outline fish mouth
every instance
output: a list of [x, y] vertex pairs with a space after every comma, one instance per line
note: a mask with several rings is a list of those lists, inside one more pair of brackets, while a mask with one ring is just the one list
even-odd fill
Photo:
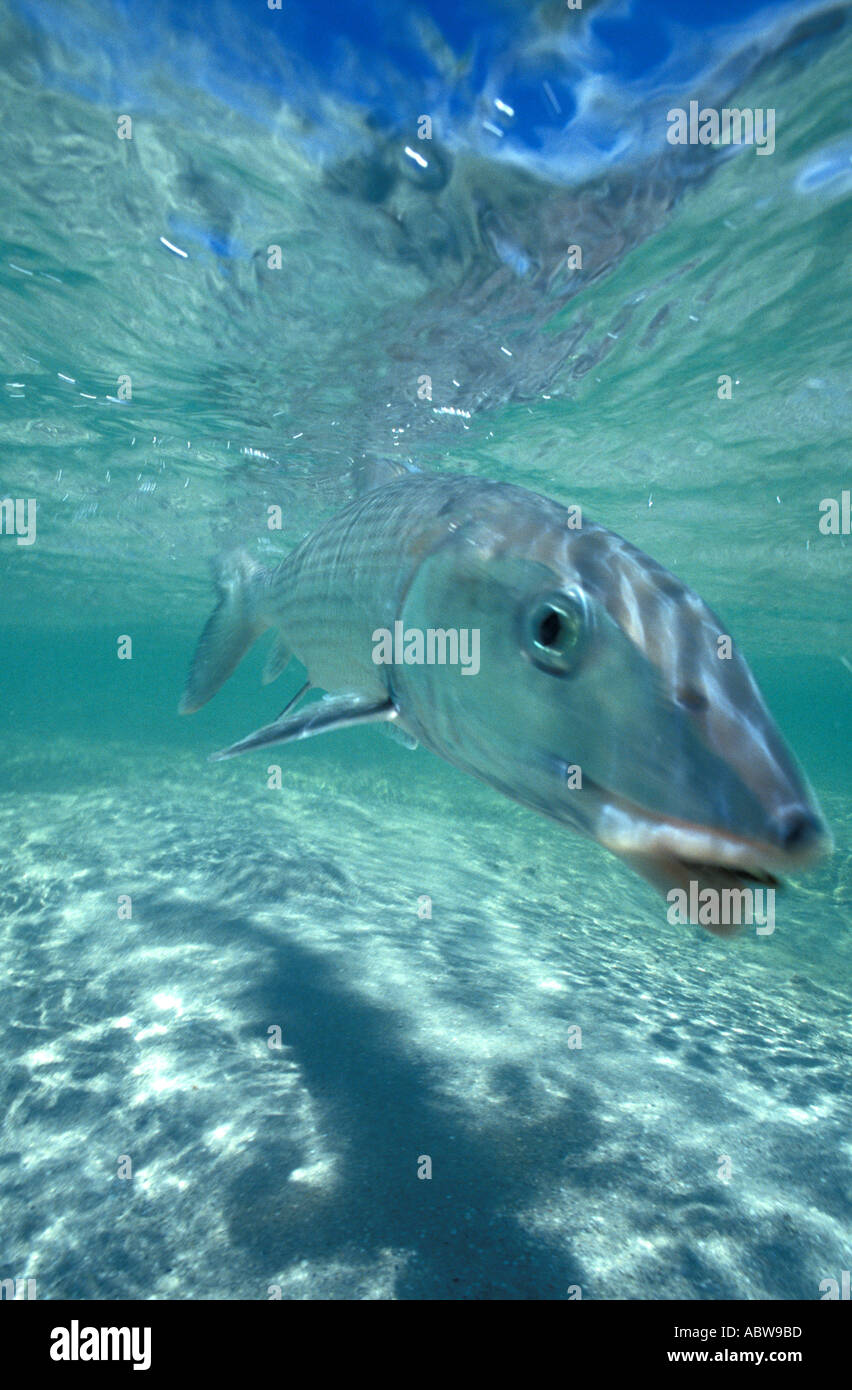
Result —
[[729, 863], [714, 859], [697, 860], [663, 852], [658, 849], [647, 853], [615, 851], [632, 863], [648, 878], [667, 888], [688, 888], [692, 882], [696, 882], [700, 891], [706, 888], [718, 890], [756, 887], [777, 889], [785, 887], [784, 880], [777, 874], [753, 861], [747, 863]]
[[[831, 851], [831, 840], [821, 820], [809, 805], [802, 808], [809, 815], [810, 833], [794, 847], [777, 845], [751, 836], [660, 815], [603, 788], [594, 786], [599, 802], [595, 839], [665, 894], [676, 888], [688, 893], [692, 884], [703, 890], [783, 889], [783, 875], [805, 867]], [[737, 928], [710, 927], [716, 934], [729, 935]]]
[[746, 868], [740, 865], [729, 865], [718, 863], [710, 863], [674, 858], [671, 861], [674, 871], [705, 883], [714, 882], [713, 886], [738, 887], [753, 885], [777, 888], [784, 886], [783, 880], [767, 870], [756, 868]]
[[[621, 854], [631, 867], [667, 897], [668, 902], [675, 901], [668, 896], [675, 890], [683, 895], [683, 901], [690, 904], [690, 913], [694, 901], [700, 905], [707, 901], [707, 890], [716, 895], [716, 904], [730, 903], [730, 894], [743, 895], [749, 892], [784, 889], [784, 881], [773, 872], [752, 863], [748, 866], [703, 860], [693, 860], [657, 851], [651, 854]], [[716, 936], [727, 937], [739, 934], [744, 924], [753, 920], [752, 915], [743, 914], [742, 909], [726, 920], [723, 907], [715, 918], [711, 913], [702, 913], [696, 921], [690, 914], [689, 921], [701, 926]]]

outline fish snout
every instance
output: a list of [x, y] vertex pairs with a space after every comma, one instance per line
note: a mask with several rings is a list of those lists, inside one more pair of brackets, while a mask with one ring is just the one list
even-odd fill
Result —
[[831, 837], [826, 824], [819, 814], [810, 806], [803, 804], [786, 807], [772, 816], [768, 826], [770, 842], [795, 862], [807, 862], [828, 852], [831, 847]]

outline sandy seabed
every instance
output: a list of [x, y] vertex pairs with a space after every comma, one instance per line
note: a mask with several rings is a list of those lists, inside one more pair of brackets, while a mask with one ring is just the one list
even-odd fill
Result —
[[[19, 753], [13, 791], [0, 798], [4, 866], [0, 887], [0, 1277], [36, 1278], [39, 1298], [515, 1299], [618, 1299], [820, 1298], [820, 1282], [848, 1268], [852, 1231], [850, 1184], [849, 945], [852, 890], [849, 849], [778, 901], [776, 935], [728, 942], [665, 921], [665, 903], [606, 854], [418, 754], [392, 748], [374, 768], [281, 754], [283, 788], [267, 788], [264, 758], [215, 765], [174, 750], [101, 750], [55, 745], [46, 773], [35, 755]], [[73, 788], [62, 787], [58, 767], [73, 768]], [[840, 807], [824, 805], [837, 833]]]

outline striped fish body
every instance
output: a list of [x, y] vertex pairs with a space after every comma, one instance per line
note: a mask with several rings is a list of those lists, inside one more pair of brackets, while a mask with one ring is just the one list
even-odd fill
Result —
[[[284, 717], [227, 750], [227, 755], [369, 719], [391, 720], [431, 750], [508, 795], [598, 840], [662, 888], [694, 871], [707, 883], [775, 882], [774, 873], [807, 862], [828, 847], [828, 836], [811, 792], [777, 730], [744, 659], [707, 604], [657, 562], [575, 510], [517, 486], [468, 477], [416, 475], [374, 490], [336, 515], [269, 572], [240, 556], [220, 569], [220, 603], [203, 634], [182, 707], [193, 710], [211, 696], [258, 634], [271, 625], [280, 631], [276, 672], [290, 650], [306, 668], [311, 686], [333, 693], [333, 700]], [[377, 635], [476, 633], [479, 654], [476, 672], [458, 662], [420, 660], [395, 646], [391, 658], [376, 662]]]

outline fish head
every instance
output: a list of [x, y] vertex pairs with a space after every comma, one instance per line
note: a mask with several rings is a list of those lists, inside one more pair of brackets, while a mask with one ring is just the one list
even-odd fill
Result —
[[532, 528], [520, 518], [518, 527], [462, 526], [423, 562], [407, 593], [403, 609], [404, 628], [478, 632], [478, 666], [404, 665], [393, 674], [405, 720], [420, 741], [509, 795], [582, 832], [613, 852], [665, 893], [696, 881], [700, 889], [776, 885], [782, 875], [805, 866], [831, 849], [831, 841], [815, 797], [783, 741], [744, 658], [725, 629], [700, 597], [649, 557], [606, 529], [589, 524], [572, 534], [561, 520]]

